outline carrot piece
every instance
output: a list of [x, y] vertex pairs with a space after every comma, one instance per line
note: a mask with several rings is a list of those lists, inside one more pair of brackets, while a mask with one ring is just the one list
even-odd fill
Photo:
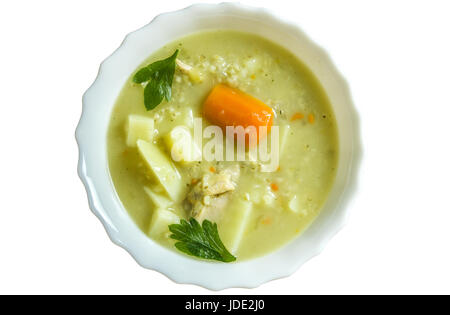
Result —
[[216, 172], [216, 170], [212, 165], [209, 170], [211, 171], [209, 172], [214, 172], [212, 173]]
[[261, 223], [264, 225], [268, 225], [271, 224], [271, 220], [272, 222], [271, 218], [267, 217], [267, 218], [262, 219]]
[[279, 188], [277, 184], [276, 183], [272, 183], [271, 185], [271, 189], [274, 191], [278, 191]]
[[291, 117], [291, 121], [300, 120], [304, 118], [304, 115], [301, 113], [296, 113]]
[[309, 114], [308, 119], [309, 123], [312, 124], [315, 122], [315, 116], [313, 114]]
[[256, 129], [258, 141], [267, 135], [259, 134], [259, 127], [266, 126], [268, 134], [273, 123], [273, 113], [272, 109], [261, 101], [237, 89], [229, 87], [223, 84], [219, 84], [214, 87], [204, 103], [203, 110], [204, 116], [213, 124], [219, 126], [225, 130], [227, 126], [241, 126], [245, 128], [253, 125]]

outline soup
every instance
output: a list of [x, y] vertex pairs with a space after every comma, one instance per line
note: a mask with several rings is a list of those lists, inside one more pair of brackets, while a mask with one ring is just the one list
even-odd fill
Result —
[[[270, 253], [302, 233], [319, 214], [334, 181], [338, 159], [338, 142], [336, 123], [330, 103], [319, 82], [305, 65], [285, 49], [263, 38], [251, 34], [222, 30], [193, 34], [166, 45], [149, 57], [129, 78], [119, 96], [112, 112], [107, 142], [110, 173], [120, 200], [138, 227], [152, 239], [173, 250], [179, 250], [199, 258], [212, 258], [201, 254], [211, 249], [207, 246], [198, 248], [186, 241], [180, 233], [187, 229], [207, 232], [217, 227], [217, 237], [229, 253], [239, 261]], [[246, 133], [255, 124], [256, 138], [248, 135], [239, 139], [239, 133], [229, 135], [226, 131], [228, 125], [235, 127], [242, 126]], [[258, 152], [264, 144], [271, 159], [263, 162]], [[151, 78], [143, 83], [136, 79], [141, 76]], [[199, 224], [189, 227], [191, 217]], [[221, 128], [207, 129], [213, 125]], [[278, 158], [271, 154], [278, 151]], [[202, 226], [205, 221], [212, 224]]]

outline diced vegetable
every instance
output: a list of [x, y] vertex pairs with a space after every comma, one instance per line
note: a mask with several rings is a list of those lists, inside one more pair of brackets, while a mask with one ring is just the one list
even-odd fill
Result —
[[303, 114], [299, 112], [295, 113], [291, 118], [291, 122], [292, 121], [300, 120], [304, 118], [304, 114]]
[[181, 221], [178, 215], [171, 211], [163, 208], [156, 208], [153, 213], [149, 227], [149, 236], [156, 238], [160, 238], [165, 236], [169, 234], [169, 225], [173, 224], [177, 224]]
[[218, 224], [220, 234], [224, 244], [231, 252], [235, 254], [239, 247], [248, 225], [250, 218], [252, 210], [252, 203], [246, 200], [239, 198], [235, 198], [229, 205], [226, 214]]
[[294, 195], [290, 200], [288, 206], [289, 209], [294, 212], [297, 213], [300, 211], [299, 204], [299, 200], [298, 202], [297, 196]]
[[257, 127], [258, 140], [267, 135], [259, 135], [259, 126], [266, 126], [268, 134], [273, 123], [273, 112], [271, 108], [259, 100], [237, 89], [232, 88], [222, 84], [219, 84], [213, 88], [206, 100], [203, 107], [203, 114], [212, 124], [217, 125], [225, 129], [228, 126], [241, 126], [245, 128], [251, 126]]
[[276, 183], [272, 183], [271, 185], [271, 189], [274, 191], [278, 191], [279, 189], [278, 185]]
[[127, 141], [127, 145], [131, 147], [136, 147], [138, 139], [150, 142], [152, 141], [154, 132], [154, 119], [143, 116], [137, 115], [129, 115], [126, 127]]
[[165, 153], [160, 150], [156, 145], [142, 140], [138, 140], [137, 145], [139, 151], [149, 169], [156, 179], [162, 186], [172, 200], [179, 201], [182, 196], [184, 186], [181, 180], [181, 177], [176, 168]]
[[261, 224], [266, 225], [270, 225], [272, 223], [272, 219], [269, 217], [264, 217], [260, 222]]
[[297, 214], [306, 215], [307, 213], [307, 211], [306, 210], [301, 208], [300, 204], [300, 200], [295, 194], [290, 200], [288, 204], [288, 209]]
[[144, 187], [144, 189], [146, 193], [149, 197], [152, 202], [156, 208], [166, 208], [169, 206], [173, 204], [173, 202], [165, 196], [162, 194], [155, 192], [150, 188], [148, 187]]
[[186, 163], [197, 161], [201, 160], [202, 153], [200, 148], [196, 144], [192, 136], [190, 131], [187, 127], [183, 126], [177, 126], [170, 131], [164, 138], [167, 146], [172, 158], [175, 162]]

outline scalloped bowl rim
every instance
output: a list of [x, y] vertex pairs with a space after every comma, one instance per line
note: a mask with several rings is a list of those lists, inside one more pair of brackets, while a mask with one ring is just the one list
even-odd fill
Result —
[[[334, 66], [326, 52], [315, 44], [293, 23], [282, 20], [265, 9], [250, 7], [234, 3], [196, 4], [184, 9], [159, 15], [144, 27], [127, 35], [120, 47], [101, 64], [97, 78], [83, 96], [83, 110], [76, 132], [76, 137], [79, 148], [78, 173], [86, 188], [90, 209], [99, 218], [113, 242], [128, 251], [142, 267], [158, 271], [178, 283], [194, 284], [213, 290], [219, 290], [232, 287], [253, 288], [269, 281], [291, 275], [304, 263], [322, 251], [326, 244], [343, 226], [346, 220], [351, 199], [356, 191], [357, 176], [362, 155], [358, 117], [352, 101], [347, 83]], [[149, 238], [139, 229], [128, 215], [115, 191], [109, 172], [106, 153], [106, 132], [111, 111], [118, 94], [129, 76], [150, 54], [164, 44], [194, 32], [218, 28], [242, 30], [265, 37], [285, 47], [299, 57], [316, 75], [329, 96], [337, 117], [339, 130], [340, 160], [335, 184], [321, 213], [306, 231], [283, 247], [265, 256], [241, 262], [226, 264], [193, 259], [161, 246]], [[148, 39], [152, 35], [152, 44]]]

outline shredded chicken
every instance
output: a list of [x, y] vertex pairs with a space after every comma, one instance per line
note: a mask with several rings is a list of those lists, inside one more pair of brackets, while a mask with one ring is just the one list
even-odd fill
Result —
[[193, 67], [185, 63], [178, 59], [176, 59], [176, 63], [177, 65], [183, 72], [188, 73], [193, 69]]
[[176, 63], [179, 68], [183, 73], [187, 74], [191, 81], [195, 83], [199, 83], [203, 81], [203, 76], [201, 72], [196, 68], [192, 67], [194, 66], [189, 65], [178, 59], [176, 59]]
[[208, 196], [217, 195], [230, 191], [235, 189], [235, 186], [231, 180], [231, 174], [224, 172], [217, 174], [208, 174], [204, 176], [201, 182], [203, 194]]
[[213, 221], [218, 221], [222, 215], [223, 211], [227, 204], [230, 196], [231, 191], [235, 190], [237, 180], [239, 176], [240, 170], [238, 165], [219, 171], [217, 174], [205, 174], [200, 181], [193, 186], [185, 201], [185, 207], [187, 211], [189, 211], [191, 217], [193, 217], [200, 222], [206, 219]]

